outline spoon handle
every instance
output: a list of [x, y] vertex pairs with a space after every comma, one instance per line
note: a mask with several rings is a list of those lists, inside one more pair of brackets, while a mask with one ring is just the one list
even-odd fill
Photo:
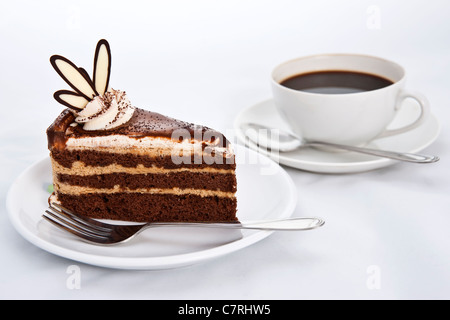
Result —
[[308, 145], [321, 145], [330, 147], [340, 149], [362, 153], [397, 160], [409, 162], [426, 164], [427, 163], [433, 163], [439, 161], [439, 157], [435, 156], [423, 155], [418, 154], [404, 153], [389, 151], [366, 148], [344, 145], [337, 144], [325, 142], [315, 142], [317, 141], [309, 142], [308, 140]]

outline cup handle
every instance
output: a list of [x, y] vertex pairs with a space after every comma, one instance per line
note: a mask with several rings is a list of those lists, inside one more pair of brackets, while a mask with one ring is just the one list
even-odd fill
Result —
[[397, 111], [401, 106], [402, 102], [407, 99], [412, 99], [416, 100], [419, 104], [421, 108], [421, 113], [417, 119], [413, 123], [400, 128], [385, 131], [378, 136], [377, 135], [377, 139], [391, 136], [403, 133], [411, 130], [417, 127], [423, 123], [428, 117], [430, 113], [430, 106], [429, 102], [426, 97], [419, 93], [403, 92], [398, 97]]

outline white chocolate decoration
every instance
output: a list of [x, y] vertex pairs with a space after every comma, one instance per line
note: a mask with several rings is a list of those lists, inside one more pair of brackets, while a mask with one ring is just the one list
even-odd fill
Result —
[[106, 130], [118, 127], [128, 122], [134, 114], [135, 109], [131, 105], [124, 91], [109, 89], [109, 84], [111, 65], [111, 54], [110, 47], [107, 41], [103, 39], [97, 43], [94, 59], [93, 81], [85, 69], [77, 67], [74, 63], [64, 57], [57, 55], [52, 56], [50, 59], [52, 65], [57, 72], [75, 92], [64, 90], [55, 92], [54, 97], [58, 102], [70, 108], [76, 117], [75, 122], [83, 125], [83, 129], [91, 131], [98, 130]]
[[85, 108], [88, 103], [89, 103], [89, 100], [78, 94], [73, 92], [62, 90], [55, 93], [55, 99], [62, 104], [63, 104], [69, 107], [74, 107], [81, 110], [81, 109]]
[[94, 69], [93, 80], [96, 90], [99, 95], [103, 95], [108, 89], [109, 81], [109, 77], [111, 65], [111, 57], [109, 45], [106, 40], [101, 40], [98, 44], [96, 50], [94, 61]]
[[62, 90], [55, 92], [54, 97], [58, 102], [68, 107], [77, 112], [84, 108], [87, 104], [97, 96], [103, 96], [109, 87], [109, 83], [111, 66], [111, 54], [110, 47], [107, 41], [103, 39], [97, 43], [94, 59], [93, 81], [85, 69], [79, 67], [65, 57], [58, 55], [51, 56], [50, 61], [52, 66], [61, 77], [75, 92], [72, 91]]
[[51, 56], [51, 62], [54, 68], [67, 83], [75, 90], [82, 95], [87, 99], [91, 99], [97, 95], [91, 81], [83, 69], [79, 68], [71, 62], [65, 58], [60, 56]]

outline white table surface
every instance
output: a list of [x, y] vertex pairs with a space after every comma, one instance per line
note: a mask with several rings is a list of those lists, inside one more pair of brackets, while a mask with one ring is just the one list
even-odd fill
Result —
[[[113, 59], [111, 82], [115, 88], [126, 90], [134, 105], [188, 121], [202, 124], [224, 131], [232, 129], [233, 120], [240, 110], [270, 97], [269, 75], [272, 68], [282, 61], [299, 56], [327, 52], [352, 52], [378, 55], [401, 63], [408, 71], [408, 87], [422, 92], [430, 99], [433, 112], [442, 124], [441, 136], [423, 152], [441, 155], [441, 161], [433, 165], [399, 164], [372, 172], [346, 175], [315, 174], [287, 168], [298, 189], [298, 204], [293, 216], [320, 216], [326, 218], [327, 226], [314, 232], [296, 233], [277, 233], [250, 247], [212, 261], [180, 269], [156, 271], [124, 271], [99, 268], [64, 259], [41, 250], [22, 238], [11, 225], [4, 205], [0, 206], [0, 299], [361, 299], [450, 299], [450, 147], [450, 111], [448, 94], [450, 86], [450, 4], [447, 0], [381, 1], [373, 0], [323, 1], [147, 1], [145, 6], [142, 1], [3, 1], [0, 5], [0, 201], [4, 204], [11, 183], [26, 167], [47, 154], [45, 130], [63, 108], [52, 97], [53, 92], [66, 87], [47, 61], [52, 54], [61, 54], [90, 69], [96, 41], [104, 37], [111, 43]], [[68, 267], [75, 264], [81, 270], [80, 289], [67, 287]], [[370, 285], [376, 275], [375, 287]]]

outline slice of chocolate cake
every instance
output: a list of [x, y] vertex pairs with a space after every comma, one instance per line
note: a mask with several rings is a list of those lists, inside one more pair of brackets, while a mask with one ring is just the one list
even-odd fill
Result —
[[228, 140], [220, 133], [209, 128], [195, 125], [131, 106], [125, 92], [109, 88], [109, 78], [111, 66], [111, 56], [109, 46], [104, 39], [97, 44], [92, 81], [87, 72], [61, 56], [51, 56], [51, 63], [55, 69], [74, 91], [61, 90], [55, 93], [55, 99], [67, 107], [47, 130], [48, 141], [53, 171], [54, 192], [49, 200], [80, 214], [96, 218], [141, 222], [164, 221], [214, 221], [231, 222], [236, 221], [236, 194], [235, 157]]

